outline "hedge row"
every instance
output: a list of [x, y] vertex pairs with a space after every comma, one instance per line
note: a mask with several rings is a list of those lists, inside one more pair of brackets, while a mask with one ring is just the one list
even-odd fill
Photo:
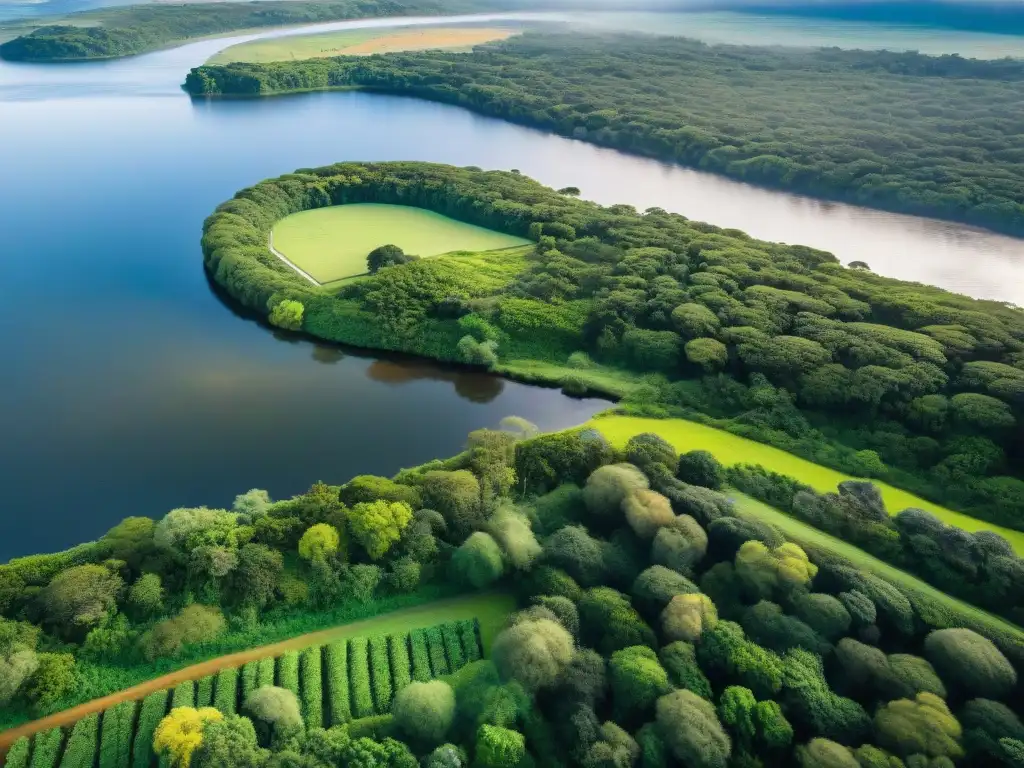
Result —
[[425, 682], [433, 678], [430, 666], [430, 657], [428, 652], [426, 636], [424, 631], [418, 629], [411, 632], [410, 637], [412, 661], [413, 679], [419, 682]]
[[258, 682], [258, 668], [259, 662], [255, 661], [246, 664], [242, 667], [241, 676], [241, 701], [244, 702], [250, 693], [251, 693], [259, 687]]
[[458, 622], [459, 632], [461, 639], [462, 647], [466, 663], [478, 661], [482, 658], [482, 645], [477, 630], [477, 624], [475, 620], [466, 619]]
[[194, 707], [196, 698], [195, 681], [189, 680], [181, 683], [174, 688], [171, 697], [171, 709], [182, 707]]
[[229, 668], [220, 671], [216, 677], [215, 693], [212, 705], [226, 715], [235, 714], [237, 709], [238, 683], [238, 668]]
[[93, 768], [99, 744], [99, 714], [95, 713], [86, 716], [74, 725], [60, 762], [60, 768]]
[[299, 653], [294, 651], [289, 651], [280, 656], [277, 661], [277, 686], [289, 690], [299, 697], [300, 693], [299, 668]]
[[445, 653], [444, 644], [439, 627], [430, 627], [425, 632], [430, 661], [430, 666], [434, 677], [438, 677], [449, 674], [452, 671], [449, 666]]
[[408, 635], [391, 635], [388, 640], [393, 687], [396, 694], [411, 682], [411, 666], [408, 647], [409, 640]]
[[153, 736], [157, 726], [166, 713], [169, 693], [166, 689], [151, 694], [144, 699], [141, 706], [133, 747], [133, 768], [149, 768], [153, 758], [153, 750], [152, 746]]
[[323, 726], [322, 653], [321, 647], [306, 648], [302, 653], [300, 659], [300, 675], [302, 711], [307, 728]]
[[214, 678], [211, 674], [202, 678], [197, 682], [196, 707], [205, 707], [212, 706], [213, 702]]
[[354, 718], [362, 718], [375, 714], [372, 697], [370, 680], [368, 642], [367, 638], [353, 638], [349, 643], [349, 670], [351, 689], [351, 697], [352, 711]]
[[377, 714], [385, 714], [390, 712], [392, 696], [392, 683], [391, 668], [386, 636], [373, 636], [369, 641], [371, 678]]
[[26, 737], [22, 737], [13, 743], [6, 756], [5, 768], [29, 768], [30, 740]]
[[448, 661], [449, 668], [453, 671], [460, 669], [465, 665], [466, 659], [463, 652], [459, 629], [455, 623], [448, 623], [441, 626], [440, 631], [446, 656]]
[[130, 768], [130, 756], [136, 705], [135, 701], [127, 701], [116, 705], [104, 712], [102, 719], [99, 760], [99, 768]]
[[350, 703], [348, 664], [348, 645], [344, 640], [327, 645], [325, 651], [325, 657], [327, 669], [327, 690], [330, 725], [339, 725], [349, 722], [352, 718]]
[[61, 728], [54, 728], [41, 732], [35, 736], [32, 753], [31, 768], [57, 768], [63, 736]]
[[268, 658], [260, 659], [258, 663], [257, 688], [268, 686], [273, 686], [275, 683], [275, 658]]

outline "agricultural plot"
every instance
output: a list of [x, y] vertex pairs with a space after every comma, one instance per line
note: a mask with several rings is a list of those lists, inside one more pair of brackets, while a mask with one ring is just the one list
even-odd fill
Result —
[[458, 221], [428, 210], [409, 206], [374, 204], [349, 204], [309, 210], [290, 215], [275, 223], [271, 235], [272, 248], [322, 284], [367, 273], [367, 256], [373, 249], [386, 244], [397, 245], [407, 253], [425, 258], [458, 251], [482, 252], [527, 245], [528, 240]]
[[[759, 464], [772, 471], [795, 478], [821, 492], [835, 491], [839, 483], [853, 478], [849, 475], [814, 463], [774, 447], [753, 441], [712, 427], [681, 419], [658, 419], [615, 415], [596, 418], [585, 425], [602, 433], [615, 448], [622, 448], [632, 436], [646, 432], [656, 433], [681, 452], [698, 449], [710, 451], [725, 465], [744, 464]], [[1004, 537], [1020, 555], [1024, 555], [1024, 533], [982, 521], [930, 502], [887, 484], [872, 480], [881, 492], [888, 511], [894, 514], [911, 507], [927, 510], [948, 524], [968, 531], [991, 530]]]
[[[161, 720], [174, 707], [211, 705], [227, 715], [238, 711], [246, 695], [261, 686], [275, 684], [293, 691], [300, 701], [307, 726], [336, 725], [360, 719], [380, 717], [389, 714], [395, 693], [414, 679], [414, 660], [419, 657], [419, 675], [425, 680], [456, 671], [483, 655], [485, 634], [477, 619], [462, 619], [420, 630], [351, 638], [250, 662], [240, 669], [233, 667], [199, 679], [183, 681], [172, 689], [152, 693], [140, 702], [126, 701], [78, 720], [69, 729], [53, 728], [13, 742], [5, 768], [94, 768], [98, 759], [99, 768], [154, 768], [158, 762], [152, 748], [153, 733]], [[489, 625], [487, 635], [496, 628]]]

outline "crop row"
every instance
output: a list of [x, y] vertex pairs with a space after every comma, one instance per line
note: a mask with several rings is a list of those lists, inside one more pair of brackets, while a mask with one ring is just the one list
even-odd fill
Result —
[[5, 768], [151, 768], [157, 763], [151, 744], [156, 727], [171, 708], [186, 706], [212, 706], [227, 714], [234, 714], [250, 693], [261, 687], [275, 684], [297, 694], [308, 727], [335, 725], [389, 713], [394, 695], [413, 680], [424, 681], [453, 672], [483, 656], [476, 621], [463, 620], [407, 633], [355, 638], [262, 659], [195, 680], [183, 681], [172, 689], [151, 693], [140, 702], [127, 701], [76, 722], [68, 733], [56, 727], [16, 741], [8, 752]]

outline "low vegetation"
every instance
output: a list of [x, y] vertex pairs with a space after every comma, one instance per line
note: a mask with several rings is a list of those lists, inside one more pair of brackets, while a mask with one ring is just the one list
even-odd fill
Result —
[[1024, 159], [1020, 123], [1015, 119], [1024, 64], [1016, 60], [982, 61], [907, 53], [714, 46], [680, 38], [574, 33], [530, 33], [465, 54], [434, 52], [377, 56], [356, 61], [344, 58], [194, 68], [185, 81], [193, 95], [257, 95], [336, 87], [359, 87], [456, 104], [483, 113], [603, 145], [719, 173], [744, 181], [874, 207], [968, 222], [1016, 234], [1024, 233]]
[[[592, 428], [534, 437], [528, 424], [513, 419], [501, 429], [473, 432], [462, 455], [401, 472], [393, 478], [363, 477], [274, 504], [259, 490], [240, 495], [233, 511], [177, 510], [147, 529], [137, 519], [104, 537], [89, 564], [69, 565], [65, 556], [37, 556], [34, 567], [52, 583], [71, 574], [82, 595], [65, 626], [48, 623], [48, 589], [17, 595], [1, 626], [8, 662], [32, 638], [70, 649], [75, 659], [106, 652], [111, 664], [128, 651], [111, 649], [113, 627], [144, 634], [195, 594], [232, 622], [258, 621], [305, 586], [304, 600], [315, 601], [338, 580], [332, 601], [356, 601], [410, 586], [412, 575], [487, 590], [474, 599], [493, 604], [496, 587], [514, 594], [519, 608], [488, 638], [474, 622], [455, 621], [356, 636], [258, 661], [149, 695], [136, 706], [132, 701], [11, 743], [8, 768], [91, 766], [97, 753], [110, 766], [217, 768], [480, 766], [494, 768], [566, 766], [642, 768], [756, 766], [1010, 766], [1024, 743], [1018, 680], [1024, 665], [1024, 632], [951, 600], [931, 600], [912, 575], [891, 572], [847, 543], [833, 548], [827, 535], [800, 546], [743, 501], [738, 507], [720, 487], [730, 472], [706, 454], [683, 453], [655, 435], [642, 432], [618, 450]], [[165, 579], [161, 606], [148, 599], [150, 619], [140, 618], [123, 585], [111, 593], [97, 570], [86, 581], [76, 569], [95, 567], [134, 585], [147, 574], [169, 576], [183, 547], [189, 554], [181, 583]], [[253, 570], [253, 545], [298, 560], [300, 571]], [[378, 505], [377, 534], [349, 525], [351, 511], [365, 521], [367, 505]], [[239, 559], [223, 576], [198, 565], [232, 560]], [[371, 586], [371, 570], [383, 564], [386, 578]], [[870, 498], [870, 483], [843, 489]], [[245, 598], [231, 585], [244, 574]], [[196, 697], [209, 690], [213, 707]], [[37, 610], [42, 627], [27, 620]]]

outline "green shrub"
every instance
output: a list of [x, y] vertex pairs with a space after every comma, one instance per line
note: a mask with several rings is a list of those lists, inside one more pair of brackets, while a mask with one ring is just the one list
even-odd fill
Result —
[[266, 657], [258, 661], [256, 680], [256, 688], [258, 688], [275, 685], [275, 674], [276, 660], [272, 657]]
[[393, 692], [389, 657], [386, 636], [376, 636], [369, 639], [369, 650], [371, 679], [377, 714], [385, 714], [390, 712]]
[[129, 768], [136, 702], [132, 701], [127, 701], [116, 705], [104, 712], [102, 720], [101, 737], [99, 760], [99, 768]]
[[394, 723], [401, 733], [409, 737], [415, 744], [434, 745], [442, 742], [454, 720], [456, 700], [452, 687], [446, 682], [435, 680], [424, 683], [413, 683], [402, 691], [396, 698], [394, 708]]
[[164, 690], [153, 693], [143, 699], [140, 709], [133, 747], [133, 768], [148, 768], [153, 760], [152, 740], [157, 726], [166, 713], [168, 700], [168, 691]]
[[322, 656], [321, 647], [317, 646], [303, 650], [300, 657], [300, 675], [301, 697], [303, 715], [307, 728], [323, 728]]
[[354, 638], [349, 642], [350, 680], [353, 717], [357, 719], [370, 716], [375, 714], [372, 696], [369, 665], [368, 639], [364, 638]]
[[[29, 764], [30, 744], [30, 740], [26, 737], [22, 737], [13, 743], [6, 756], [5, 764], [5, 768], [28, 768]], [[102, 764], [100, 768], [105, 768]]]
[[213, 702], [214, 676], [209, 675], [197, 680], [196, 707], [205, 707], [212, 706]]
[[523, 735], [515, 731], [500, 727], [484, 724], [478, 729], [476, 747], [476, 756], [478, 764], [481, 768], [515, 768], [519, 766], [525, 755], [525, 739]]
[[468, 664], [482, 659], [482, 651], [475, 621], [467, 619], [458, 622], [459, 633], [462, 645], [463, 654]]
[[62, 740], [62, 732], [60, 728], [53, 728], [37, 733], [33, 740], [31, 768], [57, 768]]
[[433, 678], [430, 666], [430, 657], [427, 645], [426, 633], [421, 629], [415, 629], [410, 634], [410, 641], [412, 661], [412, 676], [415, 681], [425, 682]]
[[408, 644], [409, 640], [407, 634], [403, 635], [391, 635], [388, 640], [389, 655], [395, 695], [412, 682], [410, 659]]
[[179, 684], [172, 690], [170, 709], [182, 707], [195, 707], [196, 689], [195, 682], [190, 680]]
[[238, 680], [238, 668], [229, 668], [219, 671], [216, 677], [215, 694], [213, 706], [226, 715], [236, 714], [237, 708]]
[[258, 662], [254, 661], [246, 664], [242, 667], [241, 674], [241, 700], [244, 701], [250, 693], [258, 688]]
[[455, 623], [445, 623], [440, 629], [446, 655], [449, 661], [450, 671], [454, 672], [459, 670], [465, 665], [466, 661], [462, 648], [458, 627]]
[[331, 726], [339, 725], [349, 722], [352, 718], [350, 699], [348, 667], [348, 645], [346, 641], [342, 640], [327, 645], [325, 651], [325, 659], [327, 667], [327, 677], [329, 713]]
[[298, 697], [300, 692], [299, 669], [299, 654], [295, 651], [290, 651], [281, 655], [277, 660], [276, 685], [290, 691]]
[[73, 728], [60, 763], [60, 768], [92, 768], [93, 766], [98, 746], [99, 734], [99, 714], [90, 714], [77, 722]]
[[432, 677], [439, 677], [450, 673], [451, 670], [446, 657], [444, 645], [439, 628], [435, 626], [425, 630], [427, 645], [432, 673]]

